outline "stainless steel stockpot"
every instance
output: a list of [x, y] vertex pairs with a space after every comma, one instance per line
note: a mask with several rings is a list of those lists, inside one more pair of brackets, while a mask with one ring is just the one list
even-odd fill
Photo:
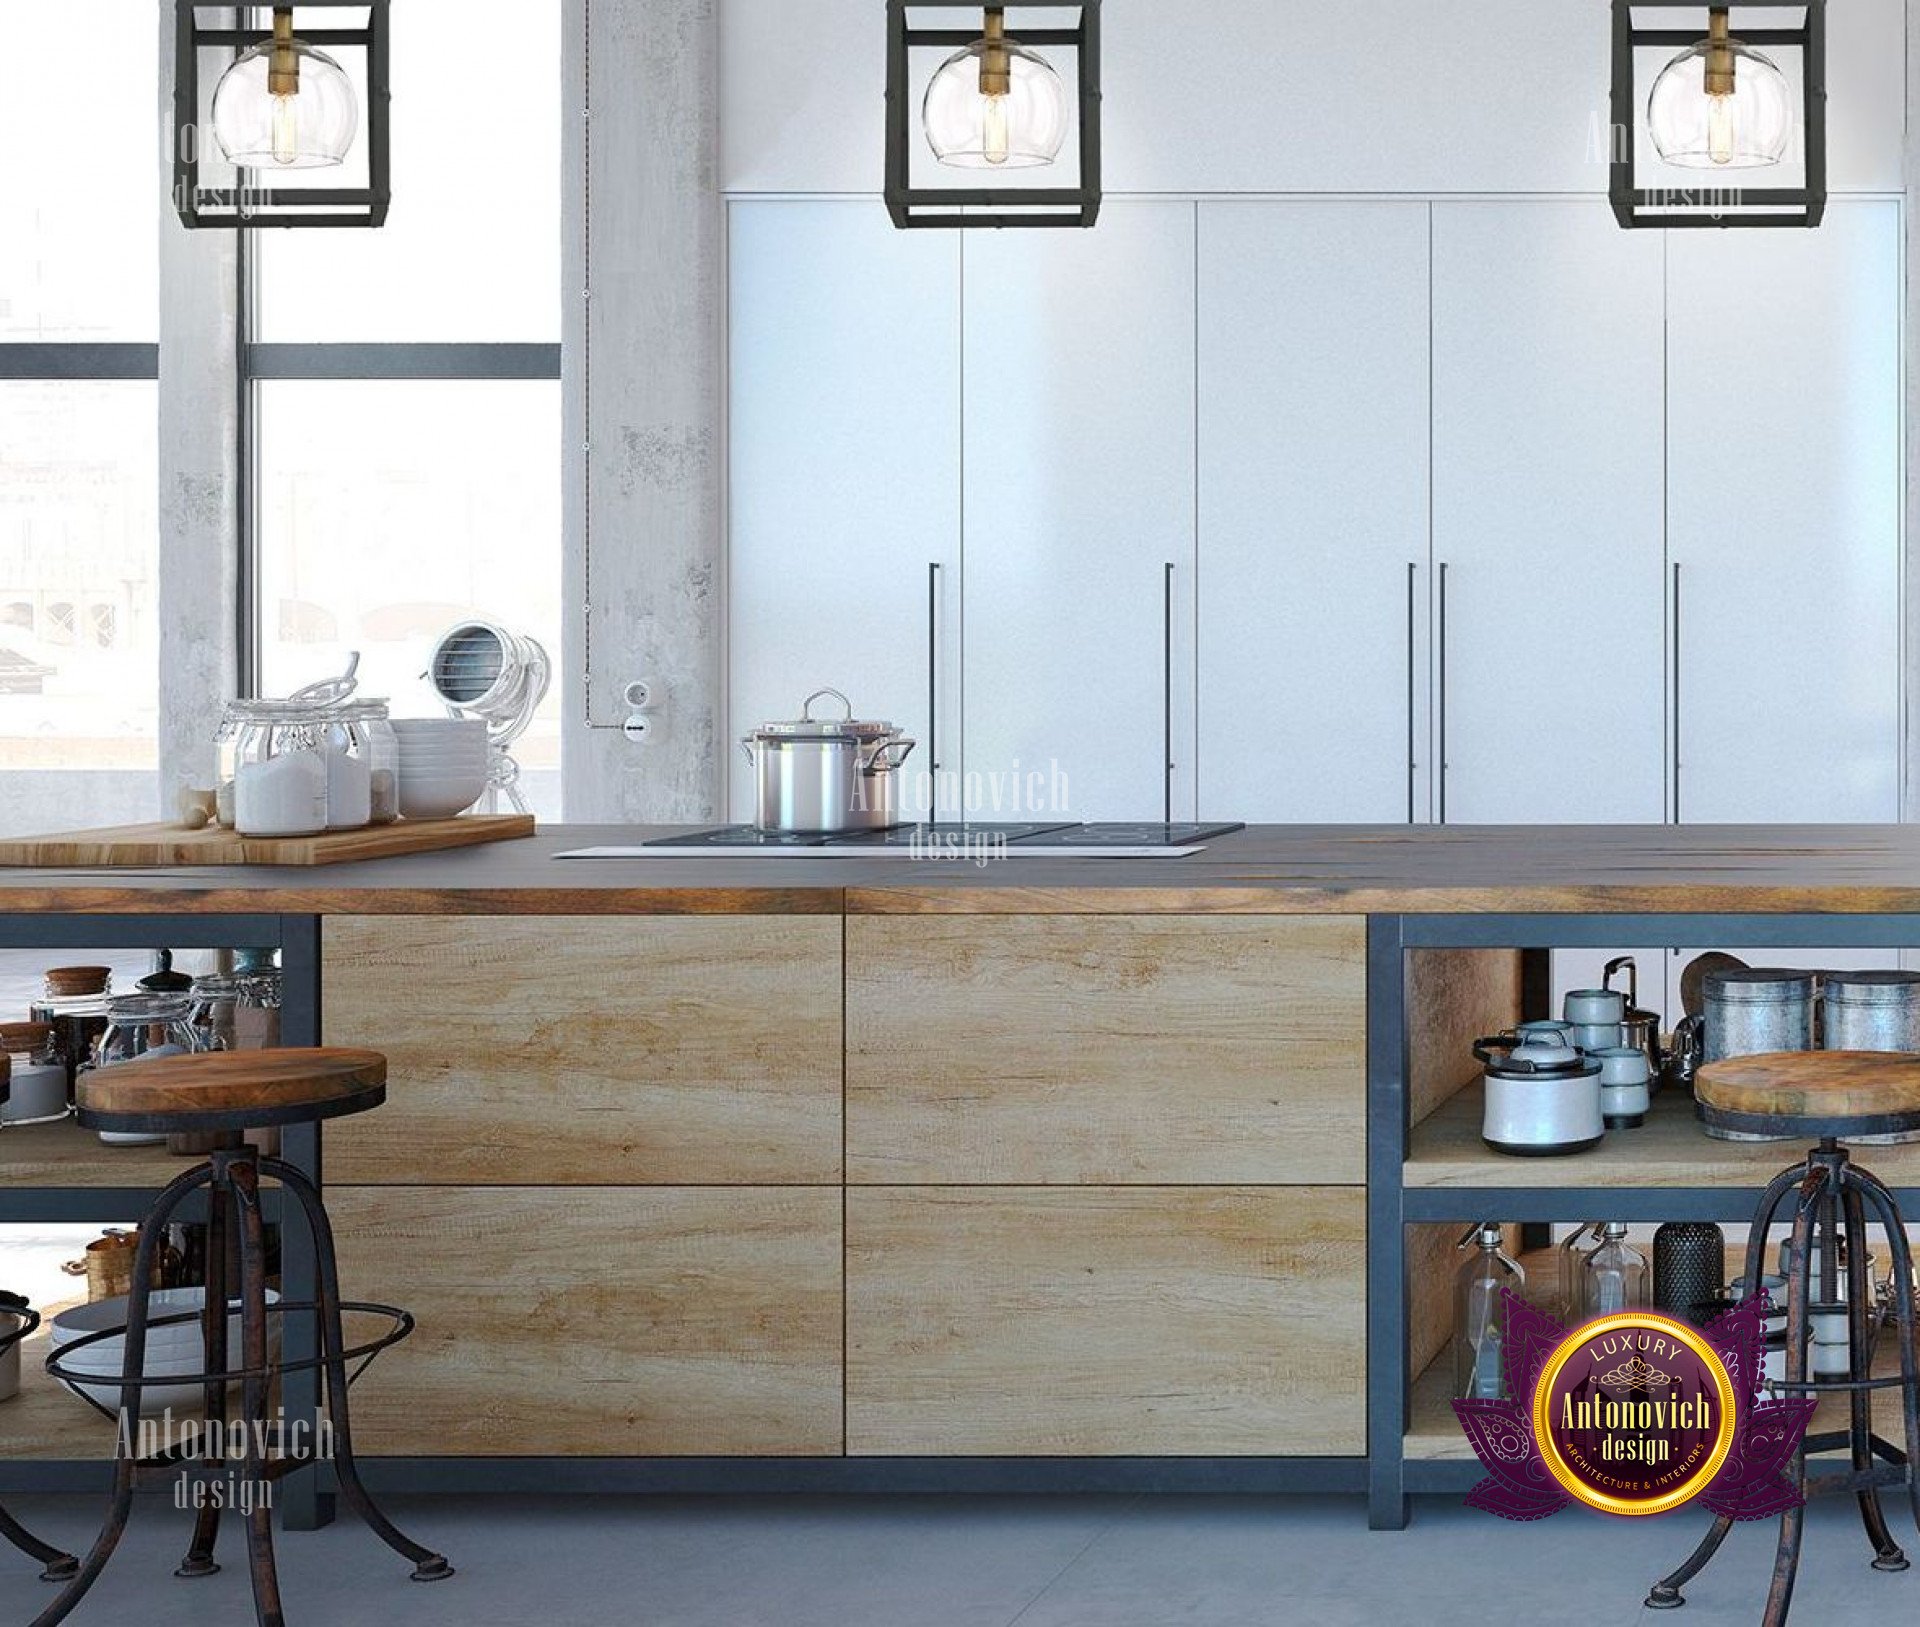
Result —
[[[878, 829], [900, 823], [903, 817], [899, 769], [916, 744], [891, 723], [854, 719], [847, 696], [827, 687], [808, 695], [799, 720], [763, 724], [740, 741], [755, 774], [755, 824], [764, 831], [799, 833], [822, 833]], [[829, 696], [845, 709], [839, 719], [814, 717], [812, 705]]]

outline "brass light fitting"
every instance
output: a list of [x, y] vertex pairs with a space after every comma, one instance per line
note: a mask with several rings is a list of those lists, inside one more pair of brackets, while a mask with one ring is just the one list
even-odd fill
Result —
[[983, 26], [983, 49], [980, 60], [979, 88], [982, 95], [991, 97], [1008, 95], [1011, 89], [1010, 59], [1005, 42], [1004, 12], [1001, 6], [988, 6], [985, 11]]
[[298, 55], [293, 46], [293, 12], [291, 6], [276, 6], [273, 10], [273, 48], [269, 65], [268, 86], [270, 94], [277, 96], [297, 95], [299, 88]]
[[1709, 97], [1732, 96], [1735, 91], [1735, 60], [1729, 30], [1729, 13], [1727, 7], [1717, 6], [1709, 10], [1708, 50], [1705, 57], [1704, 90]]

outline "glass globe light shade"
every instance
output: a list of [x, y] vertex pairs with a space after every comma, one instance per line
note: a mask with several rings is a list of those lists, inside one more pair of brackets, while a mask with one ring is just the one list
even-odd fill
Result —
[[[1028, 168], [1053, 164], [1063, 143], [1068, 123], [1068, 98], [1058, 74], [1044, 58], [1007, 38], [996, 43], [982, 39], [960, 50], [945, 61], [929, 82], [922, 109], [923, 126], [931, 149], [941, 164], [968, 169]], [[1005, 95], [988, 96], [981, 90], [982, 60], [992, 48], [1004, 52], [1009, 69], [1009, 90]]]
[[1771, 59], [1736, 40], [1725, 42], [1734, 64], [1732, 93], [1720, 97], [1706, 92], [1707, 59], [1715, 45], [1704, 40], [1676, 56], [1656, 78], [1648, 99], [1649, 131], [1662, 161], [1674, 166], [1705, 169], [1762, 167], [1780, 163], [1792, 128], [1792, 104], [1786, 79]]
[[253, 46], [236, 58], [217, 83], [212, 104], [213, 134], [223, 154], [234, 165], [262, 169], [340, 166], [357, 133], [358, 105], [351, 79], [330, 56], [297, 39], [290, 42], [298, 67], [297, 91], [282, 95], [271, 92], [268, 81], [277, 44], [269, 39]]

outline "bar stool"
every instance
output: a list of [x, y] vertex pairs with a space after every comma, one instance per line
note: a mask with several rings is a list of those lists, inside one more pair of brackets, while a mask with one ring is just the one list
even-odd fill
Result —
[[[385, 1058], [373, 1051], [333, 1048], [286, 1049], [172, 1056], [120, 1064], [82, 1076], [77, 1088], [78, 1120], [83, 1127], [123, 1131], [213, 1133], [221, 1142], [208, 1159], [168, 1184], [141, 1223], [128, 1306], [117, 1409], [100, 1408], [119, 1423], [112, 1501], [107, 1519], [80, 1568], [32, 1627], [52, 1627], [68, 1615], [102, 1572], [127, 1524], [138, 1472], [143, 1468], [181, 1469], [194, 1453], [184, 1445], [143, 1460], [135, 1455], [142, 1387], [161, 1381], [143, 1373], [149, 1327], [197, 1320], [202, 1327], [203, 1372], [165, 1375], [166, 1385], [203, 1384], [207, 1421], [200, 1457], [203, 1472], [234, 1466], [251, 1485], [262, 1485], [310, 1462], [268, 1418], [269, 1386], [280, 1374], [317, 1369], [325, 1373], [326, 1411], [340, 1493], [387, 1545], [414, 1564], [414, 1580], [437, 1580], [453, 1574], [445, 1558], [405, 1537], [376, 1506], [361, 1481], [353, 1453], [348, 1405], [349, 1361], [364, 1365], [412, 1331], [412, 1316], [392, 1306], [341, 1301], [331, 1227], [316, 1187], [298, 1168], [244, 1145], [242, 1129], [310, 1123], [372, 1109], [385, 1099]], [[152, 1317], [149, 1298], [159, 1244], [170, 1217], [198, 1189], [207, 1189], [207, 1283], [204, 1309]], [[274, 1180], [305, 1215], [315, 1251], [316, 1300], [267, 1306], [260, 1182]], [[260, 1627], [283, 1627], [269, 1509], [263, 1497], [245, 1510], [245, 1529], [256, 1614]], [[313, 1359], [269, 1359], [268, 1316], [316, 1311], [321, 1354]], [[211, 1575], [220, 1513], [218, 1498], [202, 1501], [179, 1577]], [[114, 1382], [70, 1367], [75, 1352], [122, 1331], [110, 1329], [72, 1341], [46, 1360], [54, 1377], [105, 1389]], [[228, 1248], [238, 1231], [240, 1366], [228, 1368]], [[241, 1384], [245, 1442], [239, 1459], [227, 1456], [226, 1387]], [[341, 1315], [348, 1310], [385, 1319], [385, 1334], [349, 1349]]]
[[[1920, 1056], [1875, 1052], [1822, 1051], [1762, 1054], [1718, 1061], [1701, 1067], [1695, 1083], [1696, 1111], [1710, 1136], [1745, 1140], [1813, 1138], [1817, 1143], [1802, 1162], [1776, 1175], [1760, 1199], [1749, 1233], [1742, 1282], [1750, 1295], [1764, 1270], [1769, 1226], [1793, 1193], [1786, 1313], [1785, 1379], [1775, 1387], [1793, 1394], [1846, 1394], [1850, 1406], [1848, 1428], [1807, 1435], [1788, 1472], [1803, 1496], [1850, 1490], [1857, 1498], [1877, 1571], [1903, 1571], [1910, 1564], [1888, 1529], [1879, 1494], [1883, 1486], [1905, 1485], [1916, 1526], [1920, 1525], [1920, 1375], [1916, 1373], [1914, 1289], [1911, 1256], [1900, 1214], [1886, 1185], [1850, 1159], [1842, 1140], [1920, 1140]], [[1899, 1377], [1872, 1378], [1872, 1356], [1882, 1312], [1869, 1308], [1868, 1218], [1885, 1227], [1892, 1288], [1892, 1334], [1901, 1360]], [[1804, 1507], [1783, 1513], [1764, 1625], [1779, 1627], [1788, 1617], [1801, 1545]], [[1847, 1316], [1847, 1377], [1816, 1382], [1807, 1377], [1808, 1340], [1816, 1316]], [[1722, 1515], [1683, 1565], [1655, 1584], [1645, 1604], [1667, 1610], [1685, 1604], [1680, 1590], [1709, 1562], [1734, 1523]], [[1871, 1393], [1897, 1385], [1902, 1390], [1904, 1451], [1872, 1431]], [[1845, 1448], [1850, 1467], [1808, 1477], [1805, 1458]], [[1840, 1294], [1839, 1263], [1844, 1236], [1845, 1294]]]
[[[78, 1570], [78, 1560], [35, 1537], [10, 1516], [4, 1507], [0, 1505], [0, 1538], [43, 1565], [41, 1578], [46, 1581], [61, 1581], [71, 1578]], [[14, 1296], [0, 1296], [6, 1302], [0, 1307], [19, 1319], [20, 1325], [0, 1338], [0, 1358], [29, 1337], [41, 1323], [40, 1315]]]

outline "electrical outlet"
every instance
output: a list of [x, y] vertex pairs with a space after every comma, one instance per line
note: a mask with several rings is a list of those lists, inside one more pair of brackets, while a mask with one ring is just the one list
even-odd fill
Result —
[[630, 681], [624, 686], [623, 695], [628, 706], [635, 712], [644, 712], [653, 706], [656, 696], [656, 687], [651, 680], [642, 678]]

